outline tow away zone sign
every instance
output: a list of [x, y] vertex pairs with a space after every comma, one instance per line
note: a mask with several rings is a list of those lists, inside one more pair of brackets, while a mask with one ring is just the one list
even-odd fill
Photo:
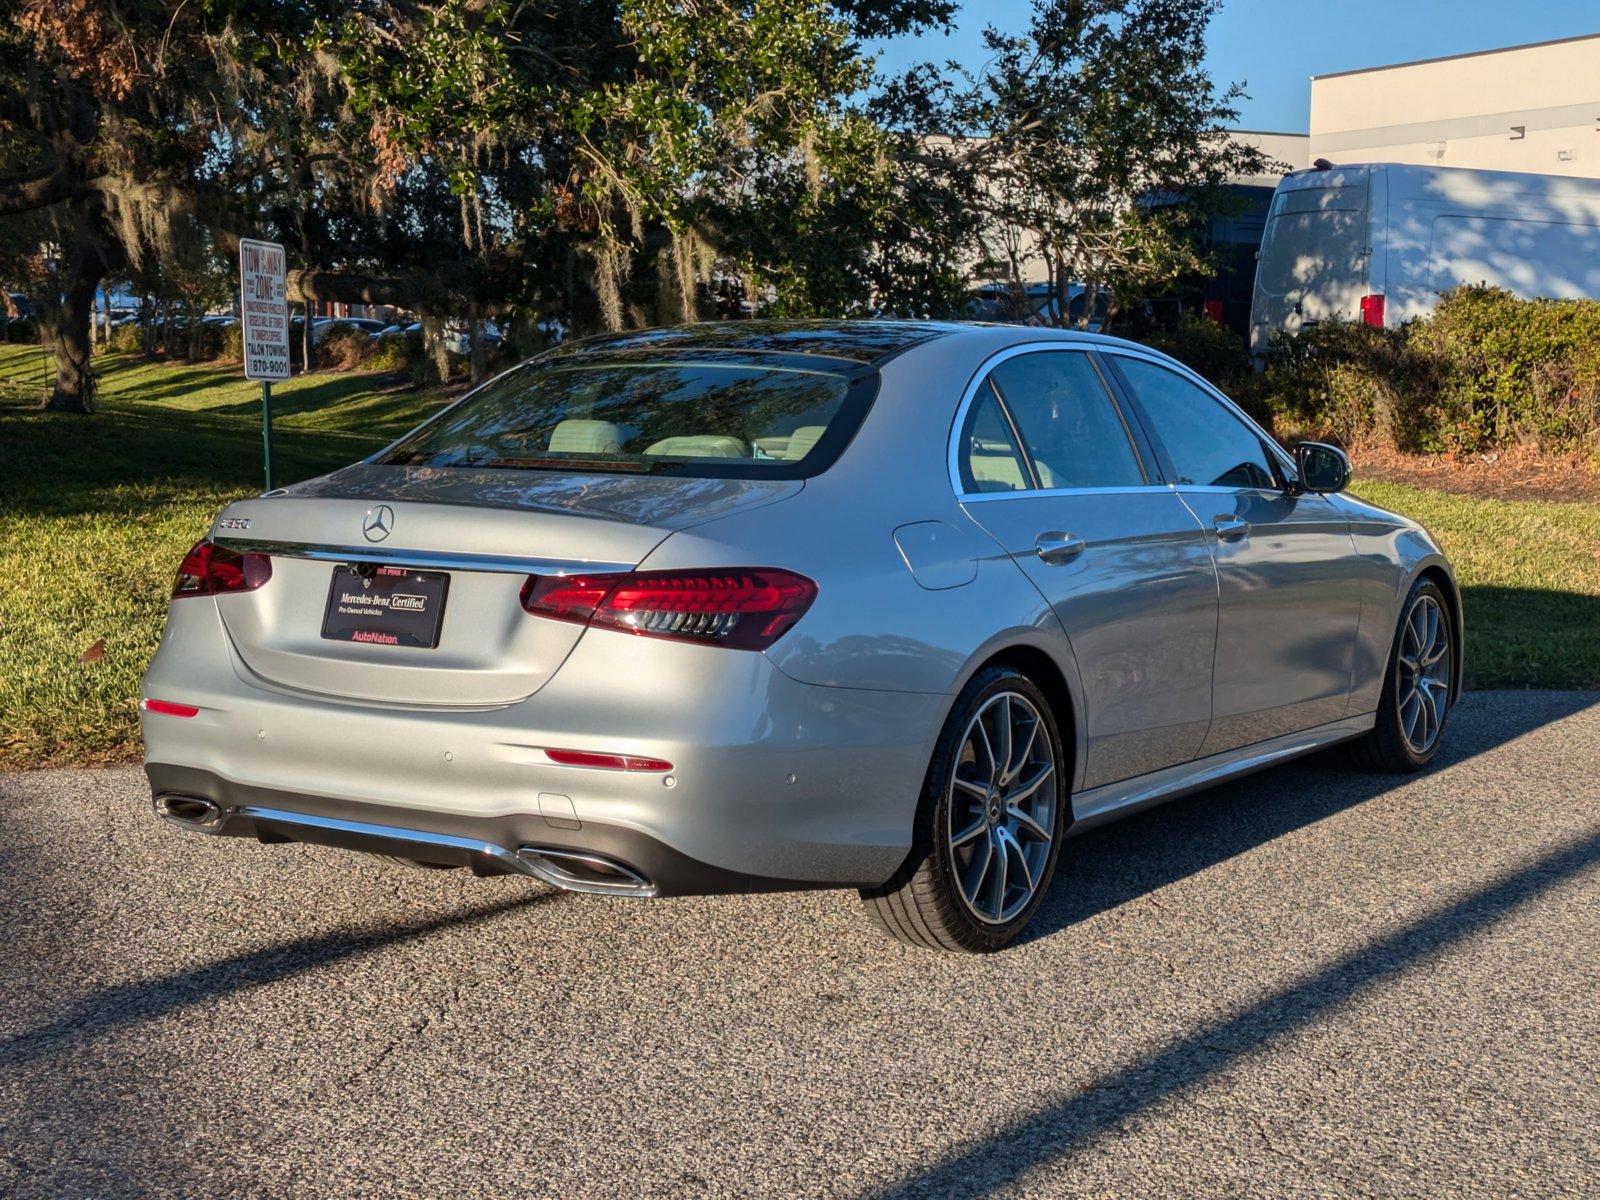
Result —
[[286, 255], [281, 244], [252, 239], [240, 239], [242, 338], [245, 374], [248, 379], [285, 380], [290, 379], [290, 355], [288, 310], [286, 294]]

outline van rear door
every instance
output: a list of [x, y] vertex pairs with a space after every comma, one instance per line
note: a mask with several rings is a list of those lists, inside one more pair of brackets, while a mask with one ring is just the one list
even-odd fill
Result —
[[1282, 180], [1271, 204], [1257, 268], [1251, 319], [1251, 350], [1256, 354], [1265, 350], [1272, 331], [1298, 332], [1304, 325], [1334, 318], [1359, 319], [1361, 297], [1367, 293], [1371, 242], [1369, 236], [1370, 170], [1363, 167], [1297, 173]]

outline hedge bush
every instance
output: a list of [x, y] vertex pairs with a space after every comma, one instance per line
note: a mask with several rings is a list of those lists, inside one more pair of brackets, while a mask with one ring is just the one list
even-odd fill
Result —
[[313, 352], [317, 367], [342, 371], [367, 369], [367, 361], [373, 352], [375, 339], [359, 327], [345, 322], [335, 322], [324, 329], [316, 342]]
[[143, 327], [137, 321], [115, 327], [111, 330], [108, 345], [111, 350], [124, 353], [144, 353]]
[[1379, 330], [1348, 322], [1323, 322], [1292, 337], [1276, 335], [1267, 352], [1264, 373], [1243, 388], [1261, 399], [1279, 434], [1331, 436], [1347, 443], [1376, 442], [1409, 452], [1467, 454], [1519, 443], [1549, 451], [1600, 456], [1600, 300], [1523, 300], [1502, 289], [1474, 285], [1446, 292], [1434, 314], [1393, 330]]
[[1450, 292], [1432, 317], [1407, 328], [1409, 353], [1432, 368], [1433, 388], [1419, 396], [1419, 448], [1462, 452], [1486, 449], [1513, 442], [1530, 443], [1543, 449], [1600, 451], [1600, 300], [1521, 300], [1500, 288], [1470, 287]]

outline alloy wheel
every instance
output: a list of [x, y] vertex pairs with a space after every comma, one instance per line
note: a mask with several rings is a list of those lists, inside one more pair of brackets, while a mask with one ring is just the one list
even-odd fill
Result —
[[1438, 739], [1447, 709], [1451, 684], [1451, 664], [1449, 624], [1437, 599], [1426, 594], [1417, 598], [1403, 623], [1396, 674], [1397, 706], [1402, 733], [1411, 749], [1418, 754], [1426, 754]]
[[961, 899], [974, 917], [987, 924], [1004, 924], [1026, 908], [1041, 885], [1056, 833], [1058, 815], [1055, 746], [1040, 712], [1028, 698], [1016, 692], [1001, 692], [989, 698], [972, 718], [965, 731], [947, 794], [947, 849]]

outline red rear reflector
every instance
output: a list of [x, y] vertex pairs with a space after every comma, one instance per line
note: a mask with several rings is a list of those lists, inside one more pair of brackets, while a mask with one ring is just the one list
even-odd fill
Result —
[[1380, 294], [1362, 296], [1360, 303], [1361, 322], [1368, 326], [1379, 328], [1385, 327], [1385, 297]]
[[711, 570], [676, 570], [561, 577], [530, 576], [522, 590], [522, 606], [530, 613], [567, 621], [611, 628], [640, 635], [761, 651], [771, 645], [799, 620], [817, 596], [817, 585], [810, 579], [789, 571], [770, 568], [731, 568]]
[[173, 598], [222, 594], [255, 590], [270, 580], [272, 572], [270, 556], [260, 554], [239, 552], [217, 544], [208, 539], [202, 539], [191, 548], [180, 564], [172, 593]]
[[647, 757], [562, 749], [547, 749], [546, 754], [554, 762], [564, 765], [631, 771], [664, 772], [672, 770], [672, 764], [664, 760]]
[[183, 718], [191, 718], [196, 716], [200, 710], [195, 706], [152, 698], [143, 698], [140, 703], [140, 708], [144, 711], [155, 714]]

